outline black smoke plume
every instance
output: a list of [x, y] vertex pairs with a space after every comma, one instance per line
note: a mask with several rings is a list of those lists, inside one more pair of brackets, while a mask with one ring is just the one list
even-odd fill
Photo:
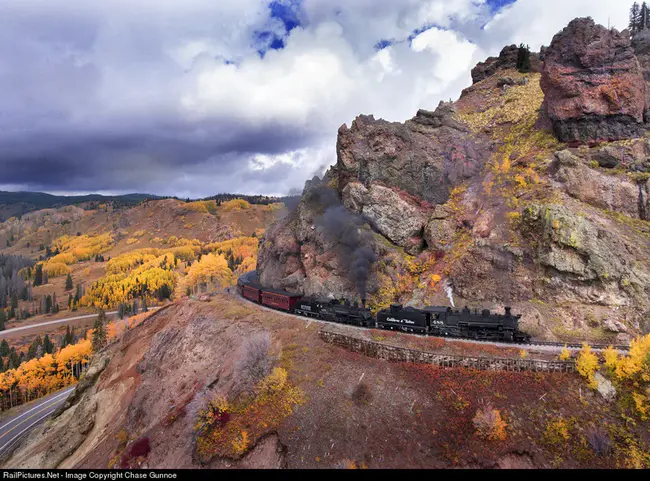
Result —
[[322, 182], [316, 183], [315, 178], [310, 189], [308, 202], [319, 205], [324, 208], [323, 214], [315, 219], [315, 223], [320, 232], [322, 232], [327, 241], [334, 244], [342, 265], [347, 269], [347, 278], [354, 283], [362, 300], [366, 298], [367, 281], [373, 264], [377, 259], [372, 248], [372, 235], [359, 229], [365, 222], [360, 215], [350, 212], [342, 204], [336, 191]]

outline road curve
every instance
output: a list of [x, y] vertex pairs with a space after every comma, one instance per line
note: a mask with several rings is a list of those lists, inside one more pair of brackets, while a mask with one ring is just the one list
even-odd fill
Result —
[[[50, 325], [65, 323], [76, 320], [92, 318], [96, 318], [98, 314], [87, 314], [89, 315], [84, 315], [61, 319], [54, 320], [35, 324], [28, 325], [0, 331], [0, 338], [6, 335], [15, 333], [20, 331], [37, 328]], [[104, 313], [108, 316], [117, 314], [118, 310]], [[159, 307], [150, 307], [149, 310], [151, 311], [156, 310], [161, 308]]]
[[[71, 386], [39, 399], [30, 405], [29, 409], [21, 412], [2, 421], [0, 425], [0, 457], [2, 457], [15, 447], [18, 442], [39, 424], [51, 415], [58, 407], [64, 403], [70, 393], [74, 390], [75, 386]], [[10, 466], [2, 466], [7, 469]]]

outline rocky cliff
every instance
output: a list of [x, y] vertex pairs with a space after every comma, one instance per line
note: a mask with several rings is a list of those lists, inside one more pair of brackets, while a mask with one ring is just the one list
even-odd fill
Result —
[[264, 284], [318, 296], [367, 297], [373, 310], [393, 302], [420, 305], [454, 302], [471, 306], [499, 308], [508, 303], [524, 314], [523, 323], [535, 337], [603, 339], [617, 335], [622, 342], [634, 331], [649, 329], [650, 260], [650, 232], [649, 213], [650, 143], [645, 138], [647, 60], [636, 57], [646, 51], [640, 38], [631, 44], [628, 33], [605, 29], [589, 19], [576, 19], [553, 38], [541, 57], [535, 56], [536, 69], [524, 75], [515, 70], [516, 46], [505, 47], [500, 56], [479, 64], [472, 72], [474, 82], [455, 103], [442, 103], [433, 111], [423, 109], [403, 124], [361, 115], [338, 131], [337, 162], [322, 179], [308, 181], [298, 208], [267, 231], [261, 243], [257, 269]]

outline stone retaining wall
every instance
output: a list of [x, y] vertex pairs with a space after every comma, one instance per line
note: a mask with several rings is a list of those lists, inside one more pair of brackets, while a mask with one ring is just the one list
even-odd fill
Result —
[[389, 345], [321, 329], [318, 336], [324, 341], [364, 355], [394, 362], [409, 362], [430, 364], [442, 367], [464, 367], [482, 370], [528, 371], [547, 372], [575, 372], [575, 361], [550, 361], [530, 359], [518, 359], [475, 357], [452, 355], [448, 355]]

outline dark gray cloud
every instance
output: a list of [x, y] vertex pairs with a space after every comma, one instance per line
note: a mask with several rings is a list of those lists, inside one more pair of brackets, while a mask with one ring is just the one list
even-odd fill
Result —
[[[222, 192], [282, 194], [303, 186], [305, 180], [335, 161], [335, 130], [362, 112], [402, 122], [420, 107], [433, 108], [440, 99], [454, 98], [469, 81], [469, 68], [505, 42], [529, 30], [532, 39], [551, 34], [541, 21], [532, 28], [518, 26], [507, 12], [518, 10], [535, 19], [535, 1], [520, 0], [497, 15], [486, 30], [480, 29], [494, 14], [484, 2], [469, 0], [397, 0], [383, 3], [372, 0], [242, 0], [218, 3], [212, 0], [110, 0], [103, 2], [71, 2], [67, 0], [6, 0], [0, 6], [0, 189], [26, 189], [54, 192], [138, 192], [196, 197]], [[589, 7], [603, 14], [611, 9], [607, 0], [592, 0]], [[388, 47], [379, 52], [373, 47], [383, 40]], [[583, 0], [562, 0], [579, 8]]]

